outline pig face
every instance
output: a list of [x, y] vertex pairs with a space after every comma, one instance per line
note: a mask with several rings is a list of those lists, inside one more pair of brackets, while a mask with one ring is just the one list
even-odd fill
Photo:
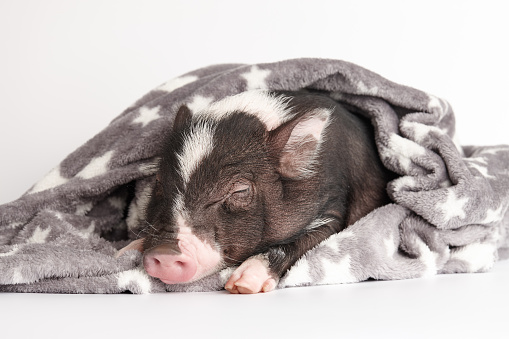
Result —
[[146, 235], [143, 241], [144, 265], [147, 273], [167, 283], [180, 283], [194, 281], [228, 266], [239, 265], [253, 255], [264, 252], [277, 239], [281, 240], [291, 235], [287, 227], [279, 227], [280, 231], [274, 231], [275, 226], [292, 223], [294, 214], [285, 212], [284, 199], [284, 180], [289, 178], [310, 177], [322, 130], [328, 122], [328, 110], [317, 110], [309, 115], [296, 114], [286, 107], [287, 98], [273, 96], [264, 92], [250, 92], [225, 99], [194, 115], [184, 105], [178, 112], [172, 130], [164, 144], [155, 186], [149, 203], [146, 209]]
[[[265, 145], [265, 128], [257, 118], [240, 113], [235, 113], [220, 122], [191, 119], [187, 110], [183, 107], [179, 113], [179, 122], [175, 125], [174, 132], [165, 146], [153, 196], [147, 208], [147, 222], [157, 231], [145, 237], [144, 246], [146, 254], [145, 266], [148, 272], [168, 282], [188, 281], [197, 279], [228, 264], [240, 263], [249, 256], [261, 243], [264, 226], [264, 211], [265, 187], [268, 180], [274, 180], [274, 169]], [[168, 271], [168, 267], [157, 270], [153, 261], [158, 260], [149, 253], [163, 254], [166, 252], [172, 255], [180, 253], [193, 261], [197, 261], [197, 271], [188, 279], [189, 272], [180, 279], [176, 273]], [[182, 267], [185, 258], [174, 257]]]

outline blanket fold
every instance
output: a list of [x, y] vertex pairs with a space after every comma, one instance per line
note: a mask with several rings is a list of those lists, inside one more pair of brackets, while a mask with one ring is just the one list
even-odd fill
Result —
[[310, 89], [324, 91], [356, 113], [369, 118], [375, 129], [375, 138], [380, 157], [385, 166], [399, 175], [387, 187], [392, 203], [375, 210], [340, 233], [332, 236], [308, 252], [282, 278], [278, 287], [359, 282], [369, 279], [404, 279], [444, 273], [483, 272], [489, 270], [497, 260], [509, 258], [509, 169], [509, 146], [460, 146], [456, 140], [454, 113], [447, 101], [421, 91], [394, 83], [366, 69], [344, 61], [320, 59], [295, 59], [274, 63], [252, 65], [230, 64], [209, 66], [183, 75], [155, 88], [119, 115], [104, 129], [67, 157], [19, 199], [0, 206], [0, 291], [71, 293], [149, 293], [169, 291], [208, 291], [222, 289], [233, 269], [227, 269], [193, 283], [168, 285], [147, 275], [141, 266], [142, 256], [138, 251], [128, 251], [117, 260], [114, 253], [139, 235], [145, 205], [152, 188], [162, 137], [171, 126], [177, 108], [184, 103], [193, 111], [227, 96], [253, 89], [286, 90]]

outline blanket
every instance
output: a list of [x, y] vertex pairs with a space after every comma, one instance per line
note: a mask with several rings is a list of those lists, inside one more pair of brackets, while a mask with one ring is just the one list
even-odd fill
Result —
[[314, 59], [295, 59], [280, 62], [254, 65], [228, 64], [209, 66], [183, 75], [155, 88], [118, 116], [104, 129], [67, 157], [19, 199], [0, 206], [0, 291], [9, 292], [94, 293], [149, 293], [171, 291], [209, 291], [222, 289], [233, 269], [227, 269], [192, 283], [168, 285], [147, 275], [142, 268], [142, 254], [132, 249], [116, 259], [117, 251], [138, 236], [144, 206], [152, 188], [162, 136], [172, 125], [172, 121], [179, 106], [185, 103], [193, 111], [222, 98], [252, 89], [287, 90], [310, 89], [324, 91], [356, 113], [368, 117], [374, 127], [377, 147], [383, 164], [398, 175], [387, 187], [392, 203], [377, 209], [339, 233], [332, 236], [305, 254], [281, 279], [277, 288], [309, 285], [351, 283], [374, 279], [384, 280], [414, 278], [444, 273], [485, 272], [498, 260], [509, 257], [508, 229], [509, 225], [509, 146], [462, 146], [457, 143], [453, 110], [447, 101], [419, 90], [397, 84], [354, 64], [336, 60]]

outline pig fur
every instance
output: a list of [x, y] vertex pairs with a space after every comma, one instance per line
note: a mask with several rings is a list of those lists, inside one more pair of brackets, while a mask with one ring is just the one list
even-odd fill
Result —
[[[163, 136], [171, 127], [178, 108], [185, 104], [193, 112], [229, 96], [256, 89], [279, 91], [307, 89], [325, 92], [333, 98], [371, 121], [380, 158], [384, 165], [398, 176], [388, 184], [387, 190], [392, 202], [371, 212], [342, 231], [329, 237], [304, 255], [284, 274], [276, 288], [312, 285], [360, 282], [369, 279], [397, 279], [414, 278], [443, 273], [486, 272], [497, 260], [508, 258], [509, 192], [509, 146], [461, 146], [457, 143], [453, 110], [445, 100], [412, 88], [396, 84], [359, 66], [344, 61], [317, 59], [295, 59], [275, 63], [252, 65], [228, 64], [211, 66], [194, 71], [161, 85], [147, 94], [113, 120], [107, 127], [67, 157], [17, 200], [0, 206], [0, 291], [71, 293], [149, 293], [169, 291], [207, 291], [223, 289], [235, 268], [230, 267], [195, 281], [183, 284], [166, 284], [146, 274], [142, 266], [143, 256], [137, 249], [143, 226], [144, 212], [154, 185]], [[118, 251], [130, 243], [132, 248], [126, 248], [120, 257]]]

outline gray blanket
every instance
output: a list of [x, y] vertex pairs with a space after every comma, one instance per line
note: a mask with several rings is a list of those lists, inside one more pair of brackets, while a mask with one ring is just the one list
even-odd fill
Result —
[[331, 237], [307, 253], [284, 276], [278, 287], [359, 282], [369, 279], [397, 279], [414, 278], [442, 273], [483, 272], [489, 270], [496, 260], [509, 257], [508, 227], [509, 181], [509, 146], [481, 147], [462, 147], [455, 142], [455, 125], [453, 111], [446, 101], [418, 90], [393, 83], [374, 73], [348, 62], [317, 59], [297, 59], [268, 64], [248, 65], [232, 64], [211, 66], [188, 73], [154, 89], [117, 117], [103, 130], [66, 158], [18, 200], [0, 206], [0, 291], [80, 293], [148, 293], [168, 291], [205, 291], [221, 289], [232, 270], [226, 270], [193, 283], [181, 285], [167, 285], [146, 275], [141, 265], [141, 254], [133, 249], [116, 259], [115, 252], [137, 237], [143, 206], [152, 187], [161, 137], [170, 127], [177, 108], [184, 103], [194, 110], [221, 98], [251, 89], [295, 90], [305, 88], [323, 90], [358, 114], [369, 117], [375, 128], [375, 136], [380, 156], [385, 166], [401, 175], [387, 186], [393, 203], [377, 209], [342, 232]]

